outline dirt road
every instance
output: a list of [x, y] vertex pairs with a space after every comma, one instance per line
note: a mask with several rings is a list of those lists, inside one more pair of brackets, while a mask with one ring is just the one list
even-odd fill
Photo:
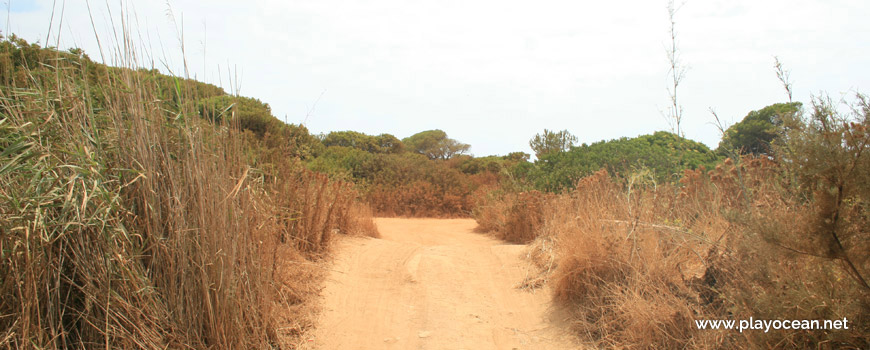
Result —
[[472, 232], [476, 222], [468, 219], [376, 219], [382, 239], [346, 238], [338, 243], [335, 263], [325, 285], [321, 318], [311, 342], [318, 349], [577, 349], [550, 309], [549, 294], [546, 290], [528, 291], [515, 288], [527, 273], [527, 262], [522, 258], [525, 246], [509, 244]]

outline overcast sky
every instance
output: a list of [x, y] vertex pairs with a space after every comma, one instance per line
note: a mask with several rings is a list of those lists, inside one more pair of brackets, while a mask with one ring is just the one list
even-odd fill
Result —
[[[267, 102], [277, 117], [291, 123], [304, 123], [312, 133], [351, 129], [371, 134], [390, 133], [402, 139], [422, 130], [441, 128], [451, 137], [472, 145], [471, 152], [479, 156], [529, 150], [528, 140], [543, 129], [568, 130], [585, 143], [670, 129], [663, 115], [669, 106], [667, 45], [669, 46], [667, 0], [565, 1], [464, 0], [280, 1], [123, 1], [128, 6], [129, 24], [136, 29], [140, 54], [159, 68], [184, 75], [179, 34], [182, 29], [190, 75], [229, 89], [227, 66], [236, 68], [242, 94]], [[707, 109], [713, 107], [727, 123], [739, 122], [749, 111], [788, 99], [772, 68], [776, 55], [791, 72], [796, 100], [808, 103], [811, 95], [827, 92], [835, 100], [858, 91], [866, 92], [870, 76], [870, 3], [865, 0], [688, 0], [676, 15], [678, 46], [688, 71], [677, 95], [684, 109], [684, 135], [714, 148], [721, 138]], [[62, 48], [81, 47], [96, 61], [101, 59], [85, 0], [4, 0], [3, 32]], [[110, 64], [113, 38], [109, 29], [122, 26], [118, 1], [90, 1], [91, 14]]]

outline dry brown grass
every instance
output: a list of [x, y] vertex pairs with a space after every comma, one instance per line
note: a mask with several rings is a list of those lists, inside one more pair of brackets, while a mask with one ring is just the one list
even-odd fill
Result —
[[550, 278], [556, 299], [569, 305], [576, 320], [575, 327], [584, 338], [606, 347], [662, 348], [702, 347], [706, 344], [722, 344], [716, 333], [703, 334], [692, 331], [693, 320], [703, 309], [693, 301], [695, 293], [688, 282], [703, 270], [703, 262], [698, 259], [706, 255], [710, 245], [723, 232], [692, 225], [698, 231], [691, 231], [674, 216], [673, 209], [664, 204], [672, 194], [672, 189], [657, 187], [653, 184], [634, 185], [631, 193], [611, 181], [607, 173], [602, 171], [581, 181], [575, 190], [554, 202], [541, 232], [545, 237], [554, 236], [557, 241], [557, 267]]
[[496, 191], [481, 194], [478, 204], [473, 213], [478, 225], [475, 231], [492, 233], [498, 238], [513, 243], [524, 244], [529, 243], [536, 238], [539, 227], [543, 225], [546, 205], [554, 196], [533, 190], [524, 192], [515, 193]]
[[[534, 288], [550, 282], [555, 298], [573, 314], [574, 327], [581, 338], [597, 347], [651, 349], [693, 348], [861, 348], [868, 345], [866, 320], [870, 317], [867, 294], [839, 259], [822, 256], [806, 234], [816, 228], [820, 202], [789, 194], [782, 167], [765, 158], [747, 158], [738, 163], [730, 160], [708, 172], [704, 170], [686, 171], [679, 185], [655, 184], [642, 169], [625, 180], [613, 181], [604, 170], [581, 180], [574, 190], [547, 201], [529, 255], [540, 271], [529, 276], [520, 286]], [[840, 331], [806, 330], [752, 331], [698, 330], [694, 321], [704, 319], [750, 319], [830, 320], [848, 318], [856, 327]], [[478, 219], [482, 227], [504, 228], [519, 196], [507, 194], [487, 202]], [[859, 236], [865, 213], [851, 205], [845, 227]], [[852, 241], [847, 252], [856, 255], [862, 244]]]
[[490, 191], [481, 191], [477, 193], [477, 199], [473, 214], [478, 225], [475, 230], [482, 233], [487, 232], [497, 232], [505, 227], [507, 220], [507, 214], [509, 209], [516, 200], [516, 195], [517, 194], [497, 189]]
[[423, 180], [418, 180], [413, 182], [396, 186], [377, 185], [370, 189], [367, 195], [367, 200], [373, 207], [378, 217], [423, 217], [444, 218], [467, 217], [472, 206], [470, 193], [460, 193], [454, 188], [446, 189], [430, 182]]
[[380, 236], [377, 226], [374, 221], [374, 216], [373, 211], [369, 205], [358, 202], [354, 202], [347, 211], [343, 213], [340, 220], [339, 231], [349, 235], [364, 236], [379, 238]]
[[[76, 60], [59, 59], [25, 71], [29, 84], [0, 88], [0, 146], [0, 271], [0, 348], [294, 348], [294, 337], [311, 324], [309, 301], [322, 274], [312, 260], [323, 253], [334, 233], [377, 234], [370, 222], [370, 212], [356, 204], [356, 194], [348, 184], [329, 181], [323, 176], [295, 169], [292, 162], [273, 163], [271, 167], [250, 168], [246, 155], [259, 150], [245, 143], [233, 125], [214, 126], [199, 118], [186, 100], [196, 97], [181, 87], [175, 105], [156, 100], [142, 79], [146, 76], [129, 69], [113, 70], [96, 90], [87, 85], [87, 72]], [[134, 54], [118, 53], [129, 68], [137, 66]]]

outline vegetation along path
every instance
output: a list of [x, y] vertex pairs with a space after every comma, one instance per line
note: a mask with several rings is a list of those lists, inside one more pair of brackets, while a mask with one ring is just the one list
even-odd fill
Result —
[[472, 219], [401, 219], [383, 218], [376, 221], [383, 238], [346, 238], [338, 243], [335, 263], [324, 289], [322, 316], [311, 343], [318, 349], [577, 349], [550, 304], [549, 293], [545, 290], [528, 291], [516, 288], [526, 275], [525, 246], [509, 244], [471, 231], [476, 225]]

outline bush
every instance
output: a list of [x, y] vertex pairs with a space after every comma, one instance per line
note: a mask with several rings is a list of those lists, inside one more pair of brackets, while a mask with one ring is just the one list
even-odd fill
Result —
[[655, 180], [659, 182], [676, 182], [684, 169], [694, 169], [704, 166], [709, 168], [719, 160], [719, 156], [703, 144], [666, 132], [657, 132], [652, 135], [645, 135], [634, 138], [624, 138], [573, 147], [568, 151], [547, 153], [535, 162], [535, 169], [529, 173], [529, 178], [538, 190], [553, 192], [569, 189], [580, 179], [604, 168], [612, 175], [620, 177], [628, 177], [637, 167], [644, 167], [652, 170]]
[[339, 146], [330, 146], [320, 156], [309, 161], [308, 168], [316, 171], [328, 173], [334, 178], [354, 182], [364, 198], [372, 207], [376, 215], [388, 216], [439, 217], [462, 217], [470, 215], [473, 205], [473, 192], [482, 186], [497, 182], [496, 175], [485, 171], [472, 174], [467, 174], [457, 169], [465, 164], [459, 160], [431, 160], [420, 154], [407, 152], [395, 154], [391, 153], [373, 153], [355, 148]]
[[525, 244], [534, 240], [538, 235], [538, 231], [544, 221], [545, 209], [547, 202], [552, 196], [533, 190], [532, 191], [515, 193], [514, 192], [492, 191], [482, 195], [484, 199], [479, 200], [474, 212], [474, 217], [478, 224], [476, 231], [493, 233], [496, 237], [512, 243]]

